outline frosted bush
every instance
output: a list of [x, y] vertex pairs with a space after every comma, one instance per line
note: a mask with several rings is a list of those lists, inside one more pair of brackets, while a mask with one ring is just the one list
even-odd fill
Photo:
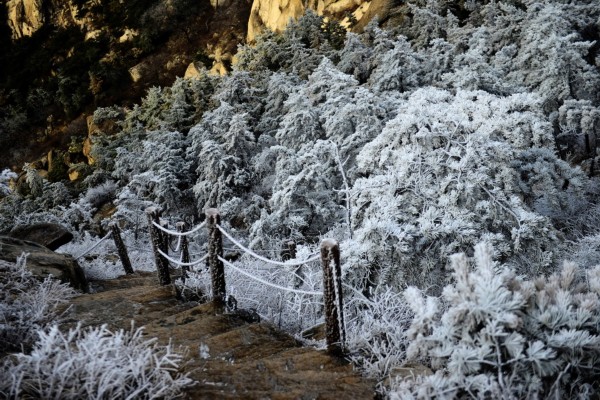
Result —
[[26, 256], [21, 256], [16, 263], [12, 263], [0, 260], [0, 355], [10, 352], [28, 349], [37, 340], [38, 330], [43, 329], [57, 321], [61, 317], [57, 310], [59, 306], [67, 301], [75, 292], [66, 284], [61, 283], [49, 277], [41, 283], [26, 267]]
[[349, 293], [346, 299], [345, 310], [347, 322], [347, 346], [350, 353], [350, 359], [368, 376], [381, 378], [389, 374], [393, 367], [399, 366], [406, 361], [406, 349], [409, 344], [405, 333], [412, 319], [412, 312], [400, 294], [390, 287], [381, 287], [368, 299], [358, 293]]
[[91, 328], [84, 330], [79, 326], [63, 333], [54, 325], [46, 331], [40, 331], [40, 337], [31, 354], [18, 354], [12, 359], [7, 360], [2, 367], [0, 383], [0, 394], [5, 398], [82, 399], [170, 399], [182, 396], [182, 389], [191, 384], [191, 379], [179, 372], [184, 356], [176, 352], [171, 345], [161, 346], [156, 343], [156, 339], [144, 340], [141, 327], [127, 332], [123, 330], [112, 332], [105, 326]]
[[114, 199], [115, 197], [115, 192], [117, 188], [116, 183], [112, 181], [108, 181], [97, 186], [89, 188], [84, 196], [84, 200], [90, 204], [94, 207], [98, 207]]
[[[491, 248], [483, 243], [475, 247], [475, 268], [471, 269], [469, 261], [463, 253], [452, 256], [452, 264], [454, 283], [445, 287], [442, 298], [425, 297], [416, 287], [405, 290], [405, 298], [415, 314], [412, 324], [407, 334], [411, 342], [407, 350], [408, 359], [430, 363], [435, 375], [399, 382], [393, 390], [392, 398], [410, 399], [453, 398], [589, 398], [596, 392], [600, 373], [597, 367], [600, 354], [600, 266], [585, 271], [570, 263], [565, 263], [561, 271], [546, 278], [527, 280], [516, 275], [512, 270], [493, 261]], [[442, 304], [447, 308], [442, 312]]]

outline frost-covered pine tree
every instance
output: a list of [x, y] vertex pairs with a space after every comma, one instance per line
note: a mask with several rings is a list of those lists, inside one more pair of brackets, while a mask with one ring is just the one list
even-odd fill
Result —
[[444, 280], [444, 258], [454, 252], [464, 250], [484, 238], [493, 243], [504, 259], [517, 263], [516, 256], [539, 261], [539, 265], [547, 265], [552, 257], [552, 243], [557, 243], [556, 233], [540, 204], [565, 204], [574, 193], [582, 188], [586, 180], [581, 172], [558, 159], [553, 143], [552, 128], [540, 112], [540, 99], [533, 95], [516, 95], [506, 98], [497, 97], [484, 92], [458, 92], [454, 95], [448, 92], [434, 89], [421, 89], [412, 94], [376, 138], [363, 147], [357, 158], [357, 175], [363, 177], [356, 180], [352, 189], [357, 193], [352, 205], [356, 227], [356, 244], [350, 247], [356, 251], [357, 277], [371, 276], [379, 283], [401, 284], [409, 282], [433, 289]]
[[427, 360], [435, 374], [396, 382], [390, 397], [396, 399], [419, 399], [440, 398], [451, 399], [484, 398], [510, 399], [519, 398], [594, 398], [599, 373], [596, 367], [600, 351], [598, 324], [600, 320], [600, 267], [584, 271], [571, 263], [565, 263], [561, 271], [550, 276], [527, 280], [515, 274], [514, 270], [497, 264], [493, 259], [493, 248], [483, 243], [475, 247], [473, 266], [463, 253], [451, 257], [454, 283], [445, 287], [442, 299], [424, 296], [421, 291], [413, 287], [405, 290], [405, 298], [415, 314], [412, 324], [406, 335], [411, 341], [407, 350], [408, 360]]

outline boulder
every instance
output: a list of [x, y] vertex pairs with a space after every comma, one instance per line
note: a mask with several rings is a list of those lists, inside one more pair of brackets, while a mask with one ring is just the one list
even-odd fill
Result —
[[52, 223], [35, 223], [37, 224], [25, 225], [19, 225], [13, 228], [8, 235], [9, 236], [16, 239], [21, 239], [39, 244], [51, 250], [55, 250], [61, 246], [70, 242], [73, 238], [73, 234], [60, 225]]
[[200, 79], [203, 67], [201, 63], [195, 62], [191, 62], [188, 66], [184, 74], [184, 79]]
[[15, 262], [18, 257], [25, 253], [27, 254], [27, 261], [26, 266], [35, 276], [41, 279], [51, 276], [61, 281], [69, 284], [74, 288], [81, 291], [88, 292], [89, 290], [88, 282], [82, 269], [77, 262], [72, 256], [57, 253], [37, 243], [6, 236], [0, 236], [0, 259], [10, 262]]
[[17, 39], [26, 36], [30, 36], [44, 25], [45, 19], [42, 0], [9, 0], [6, 4], [8, 19], [8, 24], [12, 32], [13, 39]]
[[256, 37], [266, 29], [276, 32], [280, 32], [285, 29], [290, 19], [296, 19], [303, 15], [306, 11], [305, 2], [298, 0], [254, 0], [252, 6], [247, 31], [247, 43], [253, 43]]

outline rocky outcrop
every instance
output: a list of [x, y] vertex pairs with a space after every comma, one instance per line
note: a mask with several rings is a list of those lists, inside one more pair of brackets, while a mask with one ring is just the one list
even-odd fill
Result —
[[42, 27], [45, 23], [51, 23], [55, 26], [64, 27], [72, 25], [76, 25], [85, 30], [91, 29], [88, 38], [94, 38], [94, 30], [90, 25], [91, 21], [79, 18], [77, 6], [71, 1], [45, 0], [8, 0], [6, 4], [8, 20], [8, 24], [12, 32], [12, 39], [18, 39], [27, 36], [31, 36]]
[[184, 74], [184, 78], [187, 79], [198, 79], [201, 75], [202, 67], [200, 63], [196, 62], [191, 62], [188, 66]]
[[23, 253], [27, 254], [27, 261], [26, 266], [34, 275], [41, 279], [51, 276], [71, 285], [75, 289], [86, 292], [88, 291], [88, 283], [83, 271], [75, 259], [68, 255], [57, 253], [37, 243], [14, 238], [6, 236], [0, 236], [0, 259], [10, 262], [15, 262]]
[[18, 225], [11, 230], [8, 236], [18, 239], [34, 242], [46, 247], [51, 250], [55, 250], [65, 244], [70, 242], [73, 238], [72, 233], [62, 226], [54, 223], [35, 223], [37, 224], [23, 225]]
[[43, 0], [9, 0], [6, 4], [8, 15], [8, 22], [11, 29], [13, 38], [16, 39], [26, 36], [30, 36], [43, 26], [46, 20], [43, 8]]
[[302, 0], [254, 0], [251, 10], [250, 17], [248, 24], [247, 41], [252, 43], [259, 34], [266, 28], [275, 32], [279, 32], [283, 31], [291, 19], [296, 19], [305, 13], [306, 9]]
[[280, 32], [285, 29], [290, 19], [296, 19], [302, 15], [309, 9], [314, 11], [319, 15], [340, 21], [342, 25], [349, 29], [357, 30], [356, 28], [362, 29], [370, 20], [377, 16], [381, 19], [386, 18], [391, 5], [391, 0], [311, 0], [307, 1], [299, 0], [254, 0], [248, 24], [247, 42], [253, 42], [257, 36], [266, 29], [276, 32]]

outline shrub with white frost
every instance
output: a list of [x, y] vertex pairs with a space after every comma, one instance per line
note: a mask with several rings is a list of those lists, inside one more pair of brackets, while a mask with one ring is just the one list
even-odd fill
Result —
[[0, 260], [0, 356], [9, 352], [19, 351], [29, 349], [33, 343], [37, 340], [38, 330], [43, 329], [54, 323], [60, 316], [57, 311], [57, 307], [62, 304], [76, 292], [69, 286], [49, 277], [41, 283], [26, 267], [26, 257], [22, 256], [14, 263]]
[[412, 319], [412, 312], [400, 294], [390, 287], [381, 287], [369, 299], [356, 294], [347, 301], [345, 309], [346, 316], [347, 344], [351, 359], [366, 376], [380, 378], [389, 374], [393, 368], [403, 364], [406, 360], [406, 349], [409, 343], [406, 336], [406, 331]]
[[63, 333], [54, 325], [48, 331], [40, 332], [40, 337], [31, 354], [19, 354], [5, 362], [0, 373], [0, 397], [13, 399], [30, 398], [55, 399], [170, 399], [180, 397], [184, 387], [192, 383], [191, 379], [179, 372], [184, 356], [176, 352], [171, 346], [161, 346], [156, 343], [156, 339], [145, 340], [141, 328], [128, 332], [121, 330], [114, 332], [109, 331], [106, 326], [91, 328], [84, 330], [79, 326]]
[[463, 253], [452, 256], [454, 283], [445, 288], [441, 299], [426, 297], [416, 287], [405, 290], [405, 298], [415, 313], [414, 320], [407, 334], [411, 342], [407, 350], [408, 359], [428, 360], [436, 374], [396, 383], [391, 398], [414, 399], [440, 398], [445, 399], [480, 398], [510, 399], [515, 398], [588, 398], [598, 392], [600, 348], [600, 266], [587, 270], [580, 269], [571, 263], [565, 263], [561, 271], [548, 277], [527, 280], [516, 275], [511, 269], [498, 265], [493, 261], [491, 248], [481, 243], [475, 249], [475, 269], [470, 268], [470, 262]]

